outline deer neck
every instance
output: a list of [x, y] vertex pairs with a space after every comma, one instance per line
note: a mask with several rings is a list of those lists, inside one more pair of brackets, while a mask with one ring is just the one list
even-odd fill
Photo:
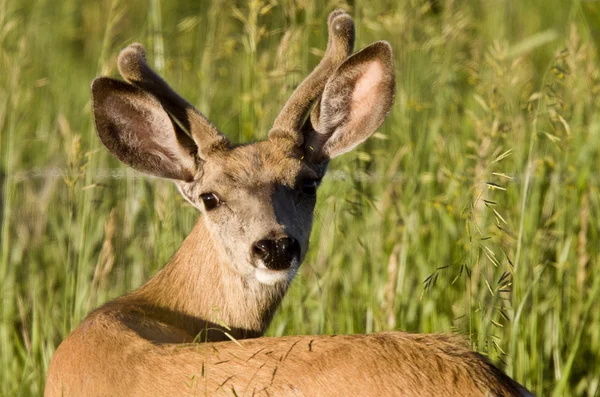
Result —
[[138, 310], [142, 308], [145, 317], [150, 316], [164, 324], [176, 327], [200, 341], [227, 340], [226, 332], [236, 338], [258, 337], [264, 333], [288, 287], [287, 283], [271, 286], [260, 284], [257, 280], [247, 278], [234, 271], [232, 265], [224, 263], [201, 216], [192, 231], [166, 266], [138, 290], [120, 299], [122, 303], [132, 303]]

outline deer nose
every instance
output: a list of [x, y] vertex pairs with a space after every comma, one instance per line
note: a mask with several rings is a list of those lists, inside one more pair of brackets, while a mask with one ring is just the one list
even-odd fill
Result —
[[262, 260], [266, 267], [271, 270], [284, 270], [290, 267], [294, 259], [298, 260], [300, 256], [300, 243], [294, 238], [283, 238], [276, 240], [260, 240], [254, 243], [252, 250], [253, 254], [257, 259]]

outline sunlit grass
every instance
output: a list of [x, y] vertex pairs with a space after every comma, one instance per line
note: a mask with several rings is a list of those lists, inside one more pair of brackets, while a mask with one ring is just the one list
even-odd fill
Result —
[[198, 217], [168, 182], [144, 177], [114, 161], [98, 141], [91, 121], [89, 84], [98, 74], [116, 75], [115, 58], [121, 48], [134, 41], [145, 44], [152, 65], [233, 140], [244, 143], [264, 136], [290, 92], [320, 59], [326, 42], [326, 15], [337, 6], [349, 9], [357, 23], [357, 48], [384, 38], [394, 47], [398, 81], [396, 103], [385, 124], [369, 142], [333, 163], [320, 192], [311, 252], [269, 330], [270, 335], [370, 332], [393, 329], [417, 332], [458, 332], [537, 395], [594, 396], [600, 391], [600, 195], [600, 71], [597, 56], [600, 2], [530, 1], [510, 2], [354, 1], [352, 7], [341, 1], [212, 1], [190, 2], [0, 0], [0, 296], [0, 395], [41, 395], [48, 363], [57, 345], [93, 308], [140, 285], [166, 263]]

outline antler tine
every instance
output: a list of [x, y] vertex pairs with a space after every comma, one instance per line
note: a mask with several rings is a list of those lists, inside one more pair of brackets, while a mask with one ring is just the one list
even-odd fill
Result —
[[123, 78], [132, 84], [154, 95], [169, 114], [178, 123], [180, 128], [186, 131], [193, 139], [199, 148], [209, 151], [215, 148], [223, 148], [229, 145], [229, 140], [192, 105], [179, 95], [155, 72], [147, 65], [145, 51], [142, 45], [138, 43], [133, 43], [120, 52], [118, 59], [118, 69]]
[[268, 137], [284, 136], [291, 139], [298, 145], [302, 144], [303, 138], [300, 132], [306, 115], [315, 101], [322, 93], [328, 78], [336, 69], [353, 51], [355, 35], [353, 18], [343, 10], [334, 10], [328, 18], [328, 28], [329, 32], [327, 48], [324, 56], [319, 64], [313, 71], [295, 90], [276, 119]]

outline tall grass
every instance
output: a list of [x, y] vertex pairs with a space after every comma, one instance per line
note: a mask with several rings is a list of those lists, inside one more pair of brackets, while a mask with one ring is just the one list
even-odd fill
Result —
[[41, 395], [48, 363], [58, 344], [93, 308], [140, 285], [166, 263], [198, 217], [168, 182], [145, 177], [117, 163], [100, 145], [91, 122], [89, 84], [96, 75], [116, 75], [115, 58], [121, 48], [135, 40], [144, 43], [152, 63], [172, 85], [233, 139], [243, 143], [263, 137], [290, 92], [320, 59], [326, 40], [326, 15], [337, 6], [349, 9], [356, 21], [358, 47], [384, 38], [394, 47], [398, 78], [396, 103], [385, 124], [368, 143], [333, 163], [319, 195], [311, 252], [269, 330], [269, 335], [370, 332], [393, 329], [417, 332], [458, 332], [538, 395], [591, 396], [600, 394], [600, 154], [600, 72], [598, 58], [600, 2], [586, 1], [351, 1], [272, 0], [179, 2], [151, 1], [0, 0], [0, 296], [0, 395]]

